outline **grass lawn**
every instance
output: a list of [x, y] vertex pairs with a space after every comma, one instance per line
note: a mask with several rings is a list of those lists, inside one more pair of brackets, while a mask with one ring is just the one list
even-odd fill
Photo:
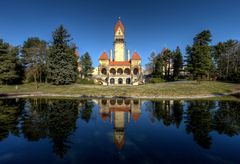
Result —
[[18, 85], [18, 90], [15, 85], [0, 85], [0, 94], [7, 93], [16, 93], [20, 94], [37, 92], [51, 94], [63, 94], [74, 95], [97, 96], [120, 96], [143, 97], [151, 97], [170, 96], [174, 97], [183, 96], [189, 96], [187, 97], [196, 96], [202, 96], [206, 95], [213, 94], [229, 93], [240, 89], [240, 84], [229, 83], [209, 81], [204, 81], [199, 84], [194, 81], [180, 81], [176, 82], [170, 82], [155, 84], [147, 84], [139, 86], [107, 86], [93, 85], [75, 84], [71, 85], [59, 86], [47, 84], [40, 84], [38, 90], [35, 89], [35, 85], [33, 83], [27, 84]]

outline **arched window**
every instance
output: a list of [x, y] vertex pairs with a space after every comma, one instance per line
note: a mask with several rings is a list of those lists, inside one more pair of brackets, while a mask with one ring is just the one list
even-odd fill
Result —
[[122, 78], [119, 78], [118, 80], [118, 84], [123, 84], [123, 82]]
[[133, 73], [135, 75], [137, 75], [139, 71], [138, 68], [134, 68]]
[[122, 105], [123, 103], [123, 99], [118, 99], [117, 102], [118, 105]]
[[107, 100], [103, 99], [102, 101], [102, 105], [106, 105], [107, 104]]
[[114, 84], [115, 83], [115, 79], [113, 78], [110, 79], [110, 84]]
[[127, 67], [124, 71], [125, 74], [130, 75], [130, 69], [128, 68]]
[[110, 71], [111, 74], [114, 75], [116, 74], [116, 70], [113, 68], [111, 68]]
[[130, 99], [126, 99], [125, 101], [125, 105], [129, 105], [130, 103]]
[[127, 78], [126, 80], [126, 84], [130, 84], [130, 78]]
[[107, 75], [107, 71], [106, 68], [103, 68], [101, 71], [101, 72], [103, 75]]
[[115, 105], [116, 104], [116, 100], [111, 99], [110, 102], [111, 105]]
[[138, 105], [139, 103], [139, 101], [137, 100], [133, 100], [134, 105]]
[[117, 71], [118, 74], [121, 75], [123, 74], [123, 70], [120, 68], [118, 68]]

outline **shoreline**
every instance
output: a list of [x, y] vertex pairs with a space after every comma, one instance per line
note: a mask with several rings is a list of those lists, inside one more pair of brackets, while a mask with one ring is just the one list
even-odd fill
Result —
[[76, 98], [95, 99], [101, 99], [105, 98], [107, 99], [116, 98], [120, 98], [127, 99], [125, 98], [136, 99], [199, 99], [214, 98], [227, 96], [231, 96], [239, 98], [240, 96], [240, 90], [239, 90], [237, 91], [236, 91], [228, 93], [208, 94], [204, 95], [189, 95], [171, 96], [158, 96], [160, 95], [154, 96], [106, 96], [102, 95], [98, 96], [91, 95], [75, 94], [66, 94], [48, 93], [37, 92], [19, 93], [0, 93], [0, 99], [20, 98], [29, 98], [40, 97], [38, 98], [47, 97], [53, 97], [62, 98], [60, 97], [67, 98]]

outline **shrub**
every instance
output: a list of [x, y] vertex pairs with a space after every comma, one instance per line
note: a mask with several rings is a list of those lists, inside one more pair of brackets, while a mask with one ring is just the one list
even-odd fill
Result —
[[78, 78], [76, 82], [78, 84], [94, 84], [94, 81], [90, 79], [84, 79]]
[[165, 80], [160, 78], [151, 78], [149, 82], [152, 83], [160, 83], [165, 82]]

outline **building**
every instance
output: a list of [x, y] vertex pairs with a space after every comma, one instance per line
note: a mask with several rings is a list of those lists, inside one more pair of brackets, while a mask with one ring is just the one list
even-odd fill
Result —
[[131, 57], [130, 56], [130, 50], [126, 50], [125, 37], [125, 29], [120, 18], [119, 18], [114, 30], [114, 47], [113, 52], [111, 49], [110, 52], [110, 56], [105, 52], [103, 52], [99, 59], [99, 65], [97, 69], [96, 82], [102, 85], [123, 85], [121, 84], [136, 85], [142, 84], [144, 83], [142, 70], [141, 63], [141, 58], [139, 54], [135, 51]]
[[131, 118], [132, 118], [133, 121], [137, 122], [140, 117], [141, 113], [141, 100], [139, 99], [133, 99], [135, 100], [129, 99], [101, 99], [103, 100], [98, 100], [99, 109], [99, 113], [101, 117], [104, 122], [108, 120], [110, 121], [110, 123], [114, 125], [114, 142], [117, 148], [120, 150], [122, 149], [125, 143], [125, 129]]

